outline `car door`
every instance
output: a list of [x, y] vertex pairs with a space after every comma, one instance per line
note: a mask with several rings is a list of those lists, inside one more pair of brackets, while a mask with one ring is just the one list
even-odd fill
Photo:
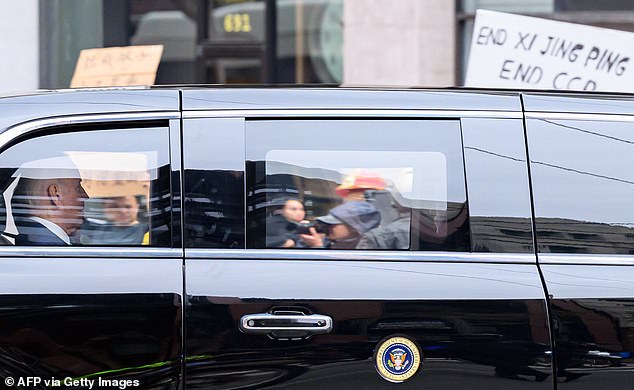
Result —
[[598, 387], [623, 386], [633, 381], [634, 321], [634, 275], [632, 222], [634, 218], [631, 205], [634, 179], [632, 172], [634, 132], [633, 116], [629, 115], [633, 106], [632, 98], [613, 96], [552, 96], [533, 94], [524, 96], [535, 215], [538, 258], [550, 298], [553, 323], [558, 389], [582, 389]]
[[[227, 105], [231, 102], [250, 102], [262, 97], [262, 91], [208, 91], [185, 94], [183, 131], [186, 294], [186, 388], [383, 388], [400, 381], [403, 388], [552, 388], [551, 347], [545, 297], [534, 256], [527, 169], [521, 111], [518, 96], [498, 97], [516, 110], [467, 110], [483, 99], [497, 99], [484, 95], [439, 95], [423, 92], [332, 91], [330, 96], [346, 102], [346, 107], [304, 109], [327, 104], [319, 98], [325, 91], [273, 91], [264, 108], [188, 111], [189, 104]], [[304, 207], [297, 220], [286, 208]], [[463, 110], [441, 110], [436, 108], [462, 104]], [[274, 108], [282, 100], [287, 105]]]
[[[171, 196], [180, 193], [179, 112], [140, 113], [112, 113], [43, 118], [8, 128], [0, 138], [0, 170], [2, 186], [2, 206], [0, 212], [0, 231], [7, 245], [0, 246], [0, 374], [6, 387], [35, 388], [129, 388], [176, 389], [181, 382], [182, 330], [182, 249], [178, 248], [180, 240], [179, 224], [172, 224], [173, 219], [179, 220], [180, 200]], [[31, 107], [49, 104], [48, 109], [73, 106], [73, 93], [62, 96], [40, 97], [31, 102]], [[116, 101], [131, 104], [130, 97], [124, 93]], [[2, 109], [11, 108], [6, 100]], [[171, 156], [170, 143], [175, 146]]]

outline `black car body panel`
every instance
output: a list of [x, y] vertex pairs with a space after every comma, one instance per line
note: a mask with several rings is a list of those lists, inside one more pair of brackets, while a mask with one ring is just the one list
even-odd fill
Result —
[[[418, 374], [401, 385], [407, 388], [448, 388], [459, 383], [470, 383], [471, 388], [505, 388], [520, 380], [534, 381], [530, 388], [551, 388], [549, 379], [551, 372], [548, 324], [540, 281], [532, 264], [465, 264], [377, 262], [309, 261], [215, 260], [198, 258], [188, 262], [187, 368], [188, 388], [230, 388], [234, 386], [288, 388], [348, 388], [352, 387], [383, 388], [388, 383], [377, 375], [372, 358], [377, 343], [389, 335], [405, 334], [419, 344], [425, 360]], [[241, 333], [235, 326], [243, 315], [275, 311], [279, 308], [299, 310], [332, 316], [334, 323], [332, 333], [294, 341]]]
[[0, 98], [0, 132], [21, 123], [42, 119], [48, 119], [58, 117], [69, 117], [79, 115], [125, 113], [178, 111], [180, 102], [178, 90], [153, 90], [149, 89], [127, 90], [95, 90], [43, 92], [31, 95]]
[[[586, 389], [632, 383], [634, 301], [631, 218], [631, 130], [633, 97], [619, 95], [471, 90], [388, 90], [364, 88], [265, 88], [173, 87], [166, 88], [59, 91], [0, 98], [0, 209], [0, 379], [28, 377], [139, 381], [137, 389], [386, 388], [392, 386], [375, 358], [384, 341], [396, 337], [409, 339], [422, 355], [422, 365], [399, 387], [439, 389]], [[100, 156], [113, 175], [94, 180], [145, 183], [142, 215], [149, 226], [141, 244], [92, 244], [80, 235], [72, 238], [74, 246], [15, 246], [10, 219], [13, 191], [28, 171], [20, 162], [70, 154], [79, 165], [87, 152]], [[265, 219], [279, 214], [279, 194], [300, 197], [313, 228], [335, 208], [350, 202], [366, 202], [381, 210], [381, 218], [369, 230], [392, 226], [408, 208], [406, 248], [338, 248], [336, 237], [311, 246], [291, 234], [293, 248], [269, 246]], [[327, 318], [333, 325], [316, 331], [277, 329], [257, 333], [244, 324], [250, 315]], [[344, 197], [350, 195], [348, 171], [367, 180], [367, 168], [380, 178], [362, 200]], [[46, 143], [41, 156], [22, 155], [14, 151], [39, 139]], [[72, 136], [100, 135], [95, 145], [79, 144]], [[79, 166], [83, 180], [100, 165]], [[70, 146], [53, 154], [52, 150], [67, 140]], [[329, 238], [333, 228], [320, 226], [320, 232]], [[117, 198], [102, 189], [103, 199]]]
[[[179, 277], [181, 265], [179, 259], [81, 258], [52, 258], [48, 257], [1, 258], [0, 263], [3, 269], [0, 320], [2, 324], [0, 336], [0, 372], [3, 377], [36, 377], [44, 379], [86, 378], [96, 380], [100, 377], [125, 381], [139, 380], [143, 388], [162, 389], [175, 389], [180, 380], [181, 370], [182, 285]], [[45, 388], [41, 382], [37, 388]]]
[[[559, 388], [570, 389], [579, 389], [609, 384], [616, 386], [629, 380], [634, 362], [632, 351], [632, 332], [633, 326], [631, 315], [634, 308], [634, 301], [631, 297], [633, 288], [632, 283], [633, 271], [631, 266], [613, 266], [550, 264], [542, 265], [544, 276], [553, 297], [551, 302], [557, 347], [557, 359]], [[545, 258], [549, 263], [564, 260], [555, 256]]]
[[308, 109], [363, 109], [408, 110], [420, 109], [437, 110], [473, 110], [521, 112], [521, 105], [517, 93], [503, 92], [483, 93], [478, 91], [457, 93], [445, 90], [428, 91], [406, 90], [393, 90], [341, 88], [336, 89], [314, 88], [277, 88], [273, 89], [259, 88], [224, 88], [220, 89], [184, 89], [183, 94], [183, 111], [216, 110], [254, 110], [281, 109], [285, 110]]
[[[425, 252], [329, 251], [250, 249], [236, 252], [230, 245], [245, 245], [240, 239], [219, 242], [220, 250], [204, 242], [203, 234], [184, 233], [193, 238], [185, 250], [187, 290], [186, 317], [186, 388], [384, 388], [390, 384], [377, 373], [373, 355], [382, 339], [402, 334], [418, 343], [426, 360], [416, 375], [399, 386], [407, 388], [451, 388], [469, 383], [469, 388], [505, 388], [519, 384], [528, 388], [552, 388], [553, 367], [546, 301], [534, 256], [530, 200], [520, 99], [518, 94], [491, 94], [482, 100], [480, 92], [421, 91], [331, 90], [326, 89], [294, 90], [183, 90], [185, 178], [185, 226], [203, 226], [200, 214], [247, 213], [246, 223], [237, 226], [217, 218], [216, 227], [226, 233], [245, 228], [247, 249], [263, 245], [253, 241], [252, 218], [260, 207], [257, 192], [266, 191], [264, 149], [271, 138], [281, 140], [270, 148], [293, 149], [292, 133], [301, 138], [311, 134], [301, 129], [315, 120], [356, 131], [356, 123], [364, 123], [370, 135], [370, 119], [393, 125], [401, 131], [414, 123], [457, 123], [461, 134], [464, 177], [470, 205], [471, 247], [482, 255]], [[285, 334], [253, 335], [243, 333], [237, 326], [245, 315], [282, 312], [327, 315], [333, 319], [333, 330], [327, 334], [295, 339]], [[245, 209], [225, 207], [227, 200], [200, 194], [201, 180], [224, 182], [220, 175], [236, 176], [241, 182], [211, 191], [219, 194], [234, 187], [247, 196]], [[349, 143], [352, 138], [326, 138], [329, 125], [325, 125], [320, 139], [295, 148], [313, 150], [342, 149], [337, 142]], [[212, 144], [223, 139], [224, 149], [213, 155], [203, 146]], [[375, 138], [369, 137], [353, 145], [360, 151]], [[442, 248], [443, 244], [426, 243], [425, 248]]]
[[629, 95], [599, 94], [582, 94], [569, 92], [560, 94], [533, 92], [523, 94], [524, 109], [528, 112], [574, 113], [579, 114], [603, 114], [628, 115], [632, 113], [634, 109], [634, 96]]
[[631, 381], [634, 345], [632, 337], [632, 298], [634, 269], [631, 256], [634, 242], [631, 233], [632, 160], [634, 135], [632, 131], [632, 98], [606, 95], [584, 95], [565, 97], [555, 101], [554, 96], [532, 94], [523, 96], [526, 109], [526, 126], [534, 201], [536, 236], [538, 259], [550, 300], [559, 389], [582, 389], [607, 386], [620, 386]]
[[[83, 378], [96, 381], [101, 378], [132, 386], [136, 380], [141, 388], [176, 389], [182, 381], [182, 323], [183, 309], [182, 249], [157, 248], [53, 247], [29, 247], [1, 246], [0, 265], [2, 272], [1, 348], [3, 352], [0, 365], [1, 376], [15, 378], [17, 386], [19, 378], [59, 379], [58, 387], [70, 387], [68, 380]], [[0, 147], [3, 152], [15, 145], [43, 135], [80, 131], [86, 134], [90, 131], [113, 128], [161, 126], [163, 136], [168, 137], [169, 118], [179, 118], [179, 92], [175, 90], [111, 90], [94, 90], [47, 92], [0, 99], [1, 120]], [[10, 161], [1, 158], [4, 190], [14, 174]], [[175, 164], [176, 172], [171, 186], [168, 173], [166, 186], [178, 196], [180, 164]], [[179, 220], [180, 200], [176, 195], [174, 206], [171, 200], [163, 201], [171, 210], [172, 219]], [[170, 236], [176, 240], [181, 234], [179, 229], [165, 239], [166, 246], [172, 246]], [[171, 157], [176, 162], [181, 159], [178, 147]], [[32, 383], [33, 387], [44, 388], [44, 382]], [[167, 146], [161, 153], [170, 155]], [[42, 150], [42, 157], [51, 151]], [[98, 149], [108, 145], [93, 145]], [[173, 223], [175, 230], [181, 226]]]

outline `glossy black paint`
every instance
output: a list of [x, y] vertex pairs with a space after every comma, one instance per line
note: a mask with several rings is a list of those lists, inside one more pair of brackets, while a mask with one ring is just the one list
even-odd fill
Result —
[[[631, 265], [633, 251], [632, 210], [631, 206], [633, 177], [631, 167], [634, 123], [627, 118], [634, 107], [634, 97], [628, 96], [571, 94], [563, 96], [536, 93], [523, 96], [527, 112], [526, 129], [533, 189], [538, 260], [550, 298], [551, 320], [554, 342], [558, 389], [629, 388], [634, 380], [632, 354], [634, 350], [632, 317], [634, 313], [634, 269]], [[569, 113], [588, 114], [620, 114], [616, 117], [608, 115], [578, 116]], [[548, 116], [542, 113], [556, 113]]]
[[32, 376], [49, 379], [54, 377], [59, 379], [79, 377], [140, 380], [144, 389], [176, 389], [180, 375], [180, 338], [179, 333], [181, 309], [179, 296], [173, 294], [16, 294], [0, 296], [0, 377], [23, 377]]
[[66, 377], [140, 379], [143, 388], [162, 389], [175, 389], [181, 383], [182, 329], [182, 265], [180, 259], [80, 258], [55, 258], [50, 255], [40, 257], [0, 258], [0, 284], [3, 290], [0, 299], [0, 376], [35, 376], [48, 379], [52, 377], [62, 380]]
[[[459, 388], [468, 383], [470, 388], [505, 389], [510, 387], [548, 389], [553, 387], [550, 336], [543, 289], [535, 264], [477, 264], [477, 256], [468, 264], [403, 263], [375, 261], [333, 261], [294, 260], [291, 252], [280, 260], [186, 259], [187, 298], [186, 303], [186, 388], [386, 388], [393, 385], [378, 376], [371, 358], [379, 340], [388, 335], [407, 334], [421, 344], [425, 358], [420, 374], [398, 386], [405, 388]], [[482, 225], [491, 224], [501, 233], [489, 235], [486, 228], [477, 230], [478, 243], [488, 243], [487, 251], [532, 253], [532, 235], [522, 120], [468, 120], [462, 123], [471, 155], [467, 165], [466, 187], [474, 198]], [[521, 108], [518, 95], [488, 95], [483, 101], [479, 92], [455, 93], [444, 91], [398, 91], [302, 89], [267, 90], [229, 89], [183, 90], [184, 110], [307, 109], [382, 109], [495, 110], [519, 115]], [[243, 173], [244, 149], [240, 146], [245, 142], [248, 161], [262, 161], [268, 149], [332, 150], [332, 139], [339, 139], [335, 150], [352, 144], [339, 133], [328, 138], [322, 134], [307, 146], [285, 145], [298, 137], [297, 131], [281, 137], [280, 132], [287, 127], [295, 131], [305, 121], [295, 120], [250, 132], [247, 118], [247, 138], [244, 142], [244, 119], [186, 119], [185, 123], [185, 191], [190, 199], [202, 198], [207, 205], [222, 204], [199, 192], [189, 190], [206, 181], [219, 190], [226, 187], [223, 176], [235, 171]], [[281, 340], [241, 333], [237, 327], [241, 316], [282, 310], [328, 315], [334, 319], [334, 331], [302, 340]], [[354, 137], [357, 149], [360, 143], [370, 150], [381, 150], [374, 137]], [[255, 196], [254, 178], [259, 172], [247, 170], [247, 196]], [[209, 153], [203, 145], [214, 145], [222, 138], [227, 148], [217, 148], [219, 155]], [[196, 215], [186, 211], [186, 225], [204, 226]], [[479, 158], [474, 149], [484, 150], [494, 161]], [[498, 175], [485, 175], [492, 164], [500, 168]], [[394, 150], [410, 150], [413, 141], [404, 142]], [[458, 164], [453, 177], [461, 177], [465, 166]], [[204, 241], [191, 241], [191, 247], [206, 247]], [[497, 192], [481, 181], [484, 176], [492, 182]], [[402, 122], [395, 120], [395, 129], [402, 130]], [[427, 145], [429, 136], [415, 145]], [[448, 113], [447, 119], [456, 119], [456, 113]], [[194, 151], [189, 163], [187, 149]], [[232, 136], [219, 137], [232, 129]], [[451, 143], [452, 147], [460, 145], [460, 139]], [[469, 191], [469, 180], [477, 181]], [[501, 199], [502, 209], [494, 207]], [[267, 121], [254, 122], [258, 127]]]
[[530, 151], [538, 249], [542, 253], [634, 254], [634, 212], [630, 202], [634, 196], [634, 173], [631, 168], [634, 163], [634, 122], [595, 120], [528, 119], [526, 123]]
[[[140, 388], [176, 389], [182, 381], [182, 297], [183, 283], [182, 262], [180, 258], [167, 260], [153, 257], [151, 251], [136, 254], [146, 259], [114, 258], [106, 255], [91, 259], [85, 256], [67, 260], [53, 249], [30, 248], [32, 257], [25, 253], [0, 255], [0, 377], [36, 376], [44, 379], [78, 377], [140, 380]], [[105, 114], [111, 115], [170, 111], [176, 116], [179, 108], [179, 91], [132, 89], [128, 90], [90, 90], [40, 93], [0, 99], [0, 132], [18, 124], [38, 119], [69, 122], [68, 115]], [[155, 186], [153, 195], [163, 201], [162, 210], [169, 212], [172, 207], [168, 191], [159, 192], [158, 187], [169, 189], [169, 168], [166, 164], [162, 169], [165, 185]], [[169, 215], [159, 237], [155, 235], [154, 245], [172, 246], [171, 237], [179, 238], [167, 229], [171, 223]], [[172, 177], [173, 190], [178, 190], [180, 178]], [[168, 153], [166, 142], [160, 153]], [[175, 164], [176, 174], [180, 173], [180, 164]], [[74, 255], [83, 251], [78, 246]], [[123, 258], [128, 255], [121, 249]]]
[[[405, 388], [449, 389], [459, 384], [469, 383], [470, 388], [504, 389], [514, 385], [520, 388], [552, 389], [549, 332], [544, 301], [535, 266], [518, 264], [504, 265], [313, 261], [241, 261], [196, 259], [187, 262], [188, 288], [186, 327], [187, 338], [187, 389], [220, 388], [385, 388], [391, 385], [376, 373], [372, 357], [378, 342], [388, 335], [404, 334], [418, 342], [425, 357], [420, 373], [398, 386]], [[333, 332], [297, 341], [281, 340], [241, 333], [237, 327], [242, 315], [270, 312], [277, 310], [295, 310], [330, 316], [334, 322]]]
[[[188, 388], [227, 388], [255, 386], [262, 387], [274, 386], [312, 388], [381, 388], [387, 384], [375, 371], [372, 355], [380, 339], [393, 334], [404, 334], [418, 342], [425, 358], [421, 372], [403, 384], [403, 388], [450, 388], [455, 383], [473, 383], [475, 388], [502, 388], [528, 380], [542, 382], [525, 387], [548, 389], [552, 384], [547, 380], [551, 371], [546, 321], [543, 300], [504, 301], [323, 301], [242, 299], [203, 297], [190, 297], [191, 309], [188, 316], [188, 351], [187, 368]], [[335, 319], [334, 330], [330, 335], [316, 336], [304, 341], [282, 341], [241, 334], [235, 325], [243, 315], [268, 311], [277, 306], [306, 308], [312, 313], [327, 313]], [[537, 329], [530, 329], [530, 316], [538, 325]]]
[[185, 246], [191, 248], [228, 248], [239, 249], [245, 247], [244, 194], [245, 137], [244, 130], [244, 120], [240, 118], [201, 118], [184, 120], [183, 142], [184, 162], [184, 216], [186, 221], [184, 232]]
[[634, 299], [618, 298], [608, 299], [555, 299], [551, 300], [557, 349], [557, 375], [560, 389], [584, 389], [596, 387], [616, 387], [625, 383], [632, 383], [634, 364], [634, 325], [631, 320], [631, 314], [634, 310]]
[[463, 118], [461, 121], [463, 140], [467, 188], [468, 192], [472, 251], [477, 252], [520, 253], [534, 253], [532, 229], [531, 204], [522, 119]]
[[93, 90], [86, 89], [44, 92], [21, 96], [0, 98], [0, 133], [9, 127], [32, 120], [73, 115], [142, 112], [169, 111], [177, 112], [179, 108], [179, 90], [162, 90], [140, 89], [118, 90], [113, 89]]
[[[553, 297], [550, 302], [553, 319], [556, 350], [558, 389], [575, 390], [598, 388], [627, 388], [634, 380], [634, 322], [631, 317], [634, 312], [634, 285], [632, 281], [634, 277], [634, 266], [566, 265], [546, 264], [542, 266], [544, 277]], [[545, 256], [544, 261], [557, 260], [555, 256]]]
[[183, 185], [182, 168], [182, 150], [181, 141], [182, 137], [180, 120], [175, 119], [169, 121], [169, 150], [170, 160], [169, 158], [171, 172], [170, 173], [170, 194], [166, 197], [171, 199], [171, 248], [182, 248], [183, 244], [182, 231], [183, 231], [182, 214], [183, 205], [182, 190]]
[[[36, 375], [88, 375], [112, 369], [111, 377], [141, 378], [149, 388], [172, 389], [181, 384], [179, 360], [186, 351], [188, 388], [245, 388], [393, 388], [375, 372], [371, 357], [378, 340], [385, 335], [409, 333], [423, 348], [426, 358], [421, 372], [400, 388], [478, 388], [495, 389], [552, 388], [549, 331], [542, 286], [535, 265], [510, 264], [492, 265], [458, 263], [447, 269], [427, 269], [428, 263], [411, 263], [411, 269], [376, 261], [335, 262], [259, 260], [252, 262], [211, 259], [186, 260], [188, 275], [186, 350], [182, 351], [182, 262], [176, 257], [173, 269], [156, 271], [158, 260], [149, 256], [134, 274], [116, 264], [132, 259], [76, 259], [62, 268], [51, 255], [41, 258], [0, 259], [0, 375], [22, 373]], [[558, 389], [627, 388], [632, 381], [634, 292], [632, 266], [551, 265], [545, 261], [540, 265], [550, 295], [556, 352]], [[526, 196], [519, 119], [463, 119], [467, 183], [474, 243], [481, 242], [487, 251], [530, 253]], [[429, 91], [328, 90], [184, 89], [183, 108], [194, 110], [229, 109], [348, 108], [522, 111], [517, 93]], [[74, 114], [178, 110], [178, 90], [147, 90], [58, 92], [0, 99], [0, 129], [33, 119]], [[334, 316], [334, 332], [302, 341], [280, 341], [239, 333], [237, 322], [241, 315], [268, 311], [280, 307], [291, 307]], [[630, 114], [634, 103], [633, 97], [571, 94], [564, 96], [533, 93], [524, 96], [527, 110], [547, 112]], [[202, 180], [213, 183], [199, 193], [191, 191], [190, 200], [207, 194], [209, 188], [224, 189], [223, 177], [236, 174], [235, 189], [244, 181], [244, 166], [188, 166], [185, 154], [185, 181], [189, 187]], [[501, 168], [495, 179], [507, 190], [495, 194], [501, 209], [486, 209], [486, 167]], [[222, 138], [213, 138], [214, 143], [200, 144], [200, 155], [225, 152]], [[562, 253], [592, 242], [577, 234]], [[486, 223], [500, 232], [486, 237]], [[172, 183], [180, 181], [176, 167], [172, 167]], [[86, 263], [109, 265], [82, 270]], [[213, 129], [216, 125], [211, 120], [200, 129]], [[190, 246], [214, 247], [203, 242], [200, 246], [194, 239]], [[510, 232], [500, 228], [511, 219]], [[193, 263], [209, 265], [201, 272]], [[473, 229], [480, 217], [483, 230]], [[239, 262], [238, 272], [227, 272]], [[601, 256], [589, 260], [601, 265]], [[477, 157], [484, 152], [491, 161]], [[594, 130], [606, 127], [600, 121]], [[180, 203], [173, 200], [174, 213]], [[617, 261], [631, 261], [627, 255]]]
[[610, 94], [606, 93], [602, 94], [595, 93], [587, 94], [571, 92], [549, 93], [531, 92], [523, 94], [524, 109], [528, 112], [580, 113], [583, 114], [591, 113], [602, 114], [615, 114], [628, 115], [634, 112], [634, 96], [620, 95]]
[[183, 89], [183, 110], [212, 110], [219, 109], [236, 110], [259, 109], [402, 109], [459, 110], [510, 111], [516, 112], [521, 111], [519, 94], [512, 92], [504, 92], [462, 91], [458, 93], [445, 90], [383, 90], [368, 88], [332, 88], [328, 89], [324, 88], [223, 88], [203, 89]]

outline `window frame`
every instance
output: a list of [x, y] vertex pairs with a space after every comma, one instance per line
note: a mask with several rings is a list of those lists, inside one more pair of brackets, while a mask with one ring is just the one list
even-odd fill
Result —
[[[462, 142], [462, 135], [461, 115], [441, 115], [447, 112], [434, 112], [427, 110], [420, 110], [429, 115], [418, 115], [418, 109], [415, 115], [411, 115], [411, 111], [406, 112], [404, 116], [397, 115], [406, 110], [377, 110], [373, 112], [369, 110], [360, 112], [355, 115], [329, 115], [330, 110], [319, 110], [322, 115], [312, 116], [274, 116], [268, 117], [250, 116], [244, 117], [245, 147], [245, 234], [245, 241], [246, 249], [269, 251], [274, 250], [278, 248], [262, 248], [255, 246], [253, 236], [249, 234], [249, 204], [250, 200], [249, 193], [253, 188], [254, 180], [253, 164], [248, 165], [249, 160], [247, 132], [248, 123], [262, 120], [279, 122], [306, 121], [336, 121], [340, 122], [349, 121], [383, 121], [387, 122], [410, 121], [422, 122], [426, 121], [441, 122], [455, 122], [460, 142], [457, 148], [460, 154], [460, 161], [459, 168], [462, 176], [466, 213], [467, 220], [463, 224], [468, 241], [466, 250], [442, 250], [438, 251], [418, 249], [420, 244], [420, 239], [416, 235], [412, 226], [415, 219], [413, 213], [409, 228], [410, 248], [401, 250], [393, 249], [356, 249], [350, 250], [330, 249], [326, 252], [370, 252], [384, 253], [388, 252], [403, 253], [428, 253], [432, 252], [445, 253], [471, 253], [471, 235], [469, 218], [470, 216], [464, 150]], [[303, 248], [298, 251], [318, 251], [323, 249], [311, 249]], [[294, 249], [281, 249], [282, 252]]]
[[[387, 261], [412, 262], [442, 262], [451, 263], [474, 262], [496, 264], [536, 264], [535, 254], [467, 252], [401, 251], [386, 251], [364, 250], [360, 251], [305, 249], [256, 249], [234, 248], [227, 249], [205, 248], [184, 247], [185, 258], [198, 261], [212, 260], [247, 260], [252, 259], [272, 261], [311, 261], [330, 260]], [[211, 119], [229, 118], [240, 119], [245, 124], [247, 120], [258, 119], [280, 120], [292, 118], [307, 119], [320, 119], [371, 118], [381, 117], [393, 119], [411, 118], [416, 119], [448, 119], [459, 120], [467, 118], [510, 119], [524, 119], [522, 111], [498, 109], [431, 109], [421, 108], [417, 109], [373, 108], [301, 108], [287, 109], [276, 107], [264, 109], [260, 108], [250, 109], [198, 109], [184, 110], [181, 115], [184, 120], [198, 118]]]

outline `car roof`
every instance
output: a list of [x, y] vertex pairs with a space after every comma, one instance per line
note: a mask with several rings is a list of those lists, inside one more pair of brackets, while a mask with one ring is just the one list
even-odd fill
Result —
[[0, 96], [0, 132], [18, 124], [42, 118], [61, 117], [74, 115], [166, 112], [220, 110], [295, 110], [326, 109], [339, 110], [351, 109], [358, 110], [468, 110], [521, 112], [523, 107], [526, 111], [583, 113], [628, 114], [634, 111], [634, 94], [622, 94], [524, 90], [520, 91], [459, 88], [447, 88], [443, 89], [330, 86], [260, 86], [172, 85], [171, 86], [137, 87], [87, 88], [58, 90], [43, 90], [26, 93]]

